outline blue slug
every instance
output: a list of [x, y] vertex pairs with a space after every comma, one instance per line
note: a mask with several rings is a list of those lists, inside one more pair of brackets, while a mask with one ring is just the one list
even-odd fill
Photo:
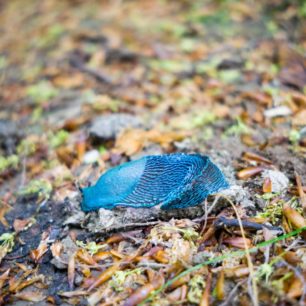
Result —
[[161, 204], [162, 209], [184, 208], [196, 205], [200, 203], [209, 195], [230, 187], [221, 171], [207, 156], [202, 156], [198, 154], [187, 154], [177, 153], [173, 154], [152, 156], [147, 156], [135, 161], [128, 162], [109, 170], [101, 176], [94, 186], [81, 189], [83, 196], [83, 200], [81, 206], [83, 211], [87, 212], [101, 208], [112, 209], [117, 206], [125, 206], [137, 208], [146, 208]]

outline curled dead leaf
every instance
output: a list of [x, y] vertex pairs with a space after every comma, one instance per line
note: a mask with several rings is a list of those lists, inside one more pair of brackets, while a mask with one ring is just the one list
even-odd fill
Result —
[[242, 156], [242, 159], [249, 161], [253, 161], [265, 164], [271, 165], [273, 163], [270, 160], [258, 154], [251, 152], [244, 152]]
[[283, 212], [285, 216], [290, 222], [293, 226], [294, 228], [298, 229], [306, 226], [306, 221], [304, 217], [298, 212], [287, 204], [285, 204], [283, 208]]
[[268, 177], [267, 176], [264, 180], [263, 185], [263, 192], [266, 193], [271, 193], [272, 191], [272, 182], [270, 178]]
[[249, 167], [241, 170], [237, 173], [237, 177], [240, 179], [247, 179], [260, 173], [265, 169], [263, 167], [259, 167], [255, 166], [257, 167]]

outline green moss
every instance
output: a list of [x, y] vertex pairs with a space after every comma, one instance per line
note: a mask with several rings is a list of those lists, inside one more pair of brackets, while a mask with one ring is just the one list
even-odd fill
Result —
[[5, 56], [0, 56], [0, 70], [6, 68], [8, 64], [8, 62]]
[[230, 69], [228, 70], [223, 70], [218, 73], [219, 78], [222, 82], [227, 83], [233, 83], [241, 78], [241, 75], [239, 70], [235, 69]]
[[216, 120], [216, 116], [213, 112], [207, 111], [200, 113], [193, 118], [192, 123], [193, 127], [201, 127], [208, 124], [212, 123]]
[[42, 103], [47, 101], [57, 96], [58, 95], [58, 91], [49, 81], [43, 80], [34, 85], [28, 87], [26, 92], [28, 97], [32, 99], [35, 103]]
[[238, 136], [244, 134], [249, 134], [250, 132], [250, 130], [248, 126], [244, 124], [242, 120], [238, 117], [236, 123], [228, 128], [224, 133], [223, 135], [226, 137], [229, 136]]
[[191, 66], [188, 63], [176, 60], [160, 60], [154, 59], [149, 61], [149, 64], [151, 68], [157, 70], [161, 70], [174, 73], [177, 73], [184, 70], [188, 69]]
[[295, 130], [290, 130], [288, 137], [290, 142], [294, 145], [297, 145], [299, 142], [301, 138], [301, 135], [299, 131]]
[[41, 48], [46, 48], [51, 46], [58, 42], [58, 41], [65, 31], [64, 27], [61, 25], [57, 23], [57, 24], [52, 25], [43, 36], [39, 37], [36, 41], [36, 45]]
[[34, 194], [38, 194], [38, 196], [47, 199], [50, 197], [52, 190], [52, 186], [50, 182], [44, 179], [36, 179], [38, 180], [34, 180], [30, 181], [28, 185], [21, 189], [18, 193], [18, 195], [24, 196]]
[[35, 143], [28, 139], [23, 139], [20, 143], [17, 148], [17, 151], [18, 155], [30, 156], [31, 155], [36, 151], [36, 145]]
[[199, 275], [195, 275], [188, 283], [189, 287], [187, 298], [190, 303], [199, 304], [203, 291], [203, 290], [205, 287], [205, 282], [203, 276]]
[[49, 142], [51, 147], [54, 148], [58, 147], [64, 144], [67, 140], [69, 136], [69, 134], [68, 132], [64, 130], [61, 130], [54, 134], [50, 137]]
[[[7, 251], [5, 252], [11, 252], [14, 246], [14, 243], [15, 233], [3, 233], [0, 237], [0, 249], [4, 249], [3, 248]], [[0, 252], [1, 254], [1, 250]]]
[[117, 291], [123, 291], [124, 289], [124, 284], [126, 280], [127, 277], [133, 275], [139, 275], [142, 273], [143, 269], [141, 268], [137, 268], [132, 270], [131, 269], [123, 271], [119, 271], [115, 272], [111, 279], [109, 283], [111, 287], [115, 289]]
[[19, 157], [16, 155], [11, 155], [7, 157], [1, 156], [0, 157], [0, 173], [5, 171], [10, 168], [17, 168], [19, 163]]
[[86, 245], [84, 242], [80, 241], [76, 241], [77, 246], [78, 246], [88, 251], [90, 255], [92, 255], [96, 254], [99, 250], [104, 249], [106, 248], [106, 244], [99, 245], [94, 242], [88, 242]]

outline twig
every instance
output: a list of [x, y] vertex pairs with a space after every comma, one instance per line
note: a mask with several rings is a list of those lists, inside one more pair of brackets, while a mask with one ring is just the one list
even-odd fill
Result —
[[[256, 230], [261, 230], [265, 228], [266, 228], [269, 230], [277, 231], [278, 232], [283, 233], [283, 231], [281, 227], [277, 227], [248, 221], [241, 220], [241, 222], [244, 228]], [[235, 219], [228, 219], [222, 216], [221, 216], [214, 222], [214, 226], [218, 229], [228, 227], [237, 227], [237, 229], [240, 225], [240, 224], [239, 220]]]

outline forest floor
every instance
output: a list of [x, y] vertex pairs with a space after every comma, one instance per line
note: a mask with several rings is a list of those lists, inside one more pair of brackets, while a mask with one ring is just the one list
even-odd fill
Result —
[[[306, 218], [306, 5], [304, 1], [165, 1], [153, 1], [9, 0], [0, 3], [0, 305], [185, 305], [304, 305], [306, 301], [306, 255], [305, 234]], [[148, 155], [174, 152], [207, 154], [221, 168], [231, 185], [231, 192], [226, 195], [211, 196], [206, 203], [192, 209], [161, 212], [157, 209], [118, 208], [111, 211], [105, 210], [85, 214], [80, 208], [81, 195], [78, 188], [91, 184], [106, 170], [124, 162]]]

